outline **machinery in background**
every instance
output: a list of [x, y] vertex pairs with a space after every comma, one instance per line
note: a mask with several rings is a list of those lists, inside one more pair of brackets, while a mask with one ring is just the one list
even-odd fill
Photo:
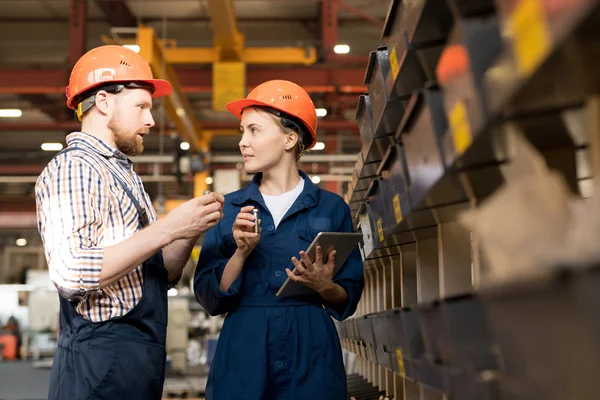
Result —
[[42, 285], [28, 284], [26, 285], [0, 285], [0, 301], [3, 306], [0, 312], [0, 326], [4, 326], [0, 331], [0, 342], [4, 344], [2, 354], [3, 358], [8, 360], [21, 359], [28, 359], [39, 360], [53, 357], [57, 344], [59, 325], [59, 304], [57, 291]]
[[190, 316], [188, 297], [180, 296], [175, 297], [171, 296], [168, 300], [168, 317], [167, 334], [166, 349], [168, 357], [170, 361], [169, 366], [172, 373], [186, 374], [188, 371], [187, 354], [188, 344], [188, 331]]

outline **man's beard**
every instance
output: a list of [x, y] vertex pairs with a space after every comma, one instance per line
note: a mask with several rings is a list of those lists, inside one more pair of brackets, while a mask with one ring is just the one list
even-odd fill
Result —
[[139, 155], [143, 152], [144, 148], [143, 143], [137, 139], [137, 132], [133, 135], [129, 134], [122, 128], [120, 123], [118, 119], [119, 113], [118, 113], [112, 117], [108, 124], [108, 128], [112, 131], [114, 140], [115, 142], [116, 148], [127, 156], [135, 156]]

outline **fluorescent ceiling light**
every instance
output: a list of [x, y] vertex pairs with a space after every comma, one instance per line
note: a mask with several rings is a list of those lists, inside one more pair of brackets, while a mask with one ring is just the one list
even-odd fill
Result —
[[187, 142], [181, 142], [180, 145], [181, 150], [182, 150], [186, 151], [190, 149], [190, 144]]
[[59, 151], [63, 149], [63, 145], [60, 143], [44, 143], [41, 145], [41, 149], [45, 151]]
[[17, 118], [22, 116], [22, 111], [19, 109], [0, 109], [0, 117], [7, 118]]
[[324, 108], [318, 108], [317, 107], [316, 112], [317, 117], [323, 117], [327, 115], [327, 110]]
[[27, 245], [27, 240], [24, 238], [21, 238], [17, 239], [16, 242], [15, 242], [17, 246], [22, 247]]
[[316, 142], [315, 146], [311, 149], [314, 150], [324, 150], [325, 146], [326, 145], [322, 142]]
[[135, 51], [133, 52], [139, 53], [140, 51], [140, 46], [138, 45], [131, 45], [127, 44], [129, 45], [123, 45], [123, 47], [125, 47], [129, 49]]
[[321, 180], [320, 176], [316, 175], [313, 175], [311, 179], [314, 184], [318, 184], [322, 181]]
[[334, 52], [337, 54], [347, 54], [350, 52], [350, 48], [349, 45], [343, 44], [339, 44], [334, 46]]
[[212, 177], [209, 176], [205, 178], [205, 183], [209, 185], [213, 183], [213, 181], [214, 181]]

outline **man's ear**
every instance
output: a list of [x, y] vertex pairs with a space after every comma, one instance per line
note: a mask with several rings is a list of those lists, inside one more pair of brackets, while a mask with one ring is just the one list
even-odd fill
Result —
[[291, 132], [287, 134], [286, 133], [285, 148], [286, 150], [290, 150], [294, 149], [298, 142], [299, 138], [298, 134], [295, 132]]
[[95, 105], [99, 112], [105, 115], [109, 114], [114, 102], [113, 98], [109, 94], [109, 93], [101, 89], [95, 96]]

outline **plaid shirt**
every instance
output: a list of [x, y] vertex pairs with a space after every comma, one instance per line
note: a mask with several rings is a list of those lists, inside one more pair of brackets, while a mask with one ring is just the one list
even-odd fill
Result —
[[133, 170], [131, 161], [122, 153], [94, 136], [76, 131], [67, 136], [67, 145], [86, 151], [71, 151], [56, 157], [48, 164], [38, 179], [35, 187], [38, 228], [45, 247], [45, 253], [49, 268], [50, 277], [61, 295], [70, 300], [78, 301], [76, 309], [83, 317], [95, 322], [121, 316], [130, 311], [141, 300], [143, 289], [143, 276], [141, 264], [117, 282], [103, 289], [99, 289], [99, 281], [103, 260], [103, 248], [121, 242], [134, 234], [138, 229], [138, 214], [132, 202], [111, 172], [115, 173], [131, 187], [134, 195], [147, 212], [150, 224], [156, 220], [156, 215], [150, 199], [140, 178]]

